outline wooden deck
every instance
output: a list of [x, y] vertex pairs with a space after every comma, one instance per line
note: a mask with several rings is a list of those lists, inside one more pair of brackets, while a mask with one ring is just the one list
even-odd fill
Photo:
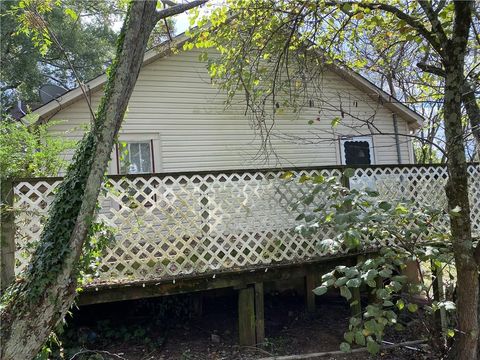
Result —
[[[345, 167], [272, 170], [257, 170], [116, 176], [109, 176], [99, 201], [101, 206], [96, 218], [114, 231], [115, 239], [104, 252], [89, 283], [78, 298], [81, 305], [143, 298], [230, 287], [239, 290], [239, 323], [242, 344], [253, 344], [262, 340], [263, 286], [265, 282], [282, 279], [304, 278], [307, 306], [311, 311], [315, 305], [312, 290], [323, 272], [335, 265], [355, 262], [357, 254], [337, 253], [323, 253], [317, 245], [319, 239], [331, 237], [329, 231], [321, 232], [314, 238], [301, 237], [295, 230], [297, 215], [308, 208], [292, 210], [292, 205], [302, 199], [308, 191], [307, 185], [298, 183], [298, 179], [305, 175], [312, 176], [319, 174], [342, 181]], [[10, 225], [2, 224], [2, 239], [9, 239], [5, 244], [2, 240], [2, 279], [18, 274], [26, 267], [42, 228], [42, 223], [61, 178], [19, 179], [12, 183], [11, 191], [3, 195], [14, 208], [14, 217], [10, 218]], [[446, 208], [444, 189], [448, 176], [445, 166], [401, 166], [355, 167], [355, 175], [349, 179], [349, 186], [357, 188], [373, 188], [385, 199], [413, 200], [419, 205], [429, 205]], [[472, 227], [477, 237], [480, 233], [480, 165], [472, 164], [469, 169]], [[319, 193], [313, 204], [325, 201], [324, 194]], [[448, 230], [448, 217], [438, 224]]]
[[[109, 176], [100, 200], [101, 208], [96, 219], [114, 230], [115, 240], [98, 261], [97, 273], [92, 276], [93, 285], [144, 282], [221, 273], [275, 265], [296, 264], [342, 254], [323, 253], [316, 245], [319, 239], [332, 237], [327, 231], [314, 238], [301, 237], [295, 230], [297, 214], [307, 208], [292, 210], [292, 205], [302, 199], [307, 191], [306, 185], [298, 182], [300, 176], [320, 174], [342, 180], [344, 166], [306, 169], [236, 171], [116, 176]], [[358, 167], [350, 181], [350, 187], [373, 187], [386, 199], [413, 200], [420, 205], [431, 205], [446, 208], [444, 189], [448, 174], [444, 166], [392, 166]], [[61, 178], [20, 179], [13, 184], [16, 233], [15, 238], [15, 273], [20, 273], [28, 263], [30, 254], [41, 231], [43, 221]], [[473, 231], [480, 234], [480, 165], [469, 165], [471, 187]], [[440, 224], [448, 232], [448, 217]], [[313, 204], [324, 201], [320, 192]], [[289, 171], [288, 179], [281, 178], [285, 171]]]

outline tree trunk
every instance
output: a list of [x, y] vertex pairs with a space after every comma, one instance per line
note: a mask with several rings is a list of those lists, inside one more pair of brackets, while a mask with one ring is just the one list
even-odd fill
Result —
[[458, 320], [455, 345], [452, 354], [453, 358], [457, 359], [472, 360], [477, 359], [478, 332], [478, 265], [475, 258], [472, 239], [468, 187], [468, 178], [461, 110], [462, 92], [464, 80], [464, 59], [471, 18], [470, 4], [459, 2], [455, 4], [456, 9], [454, 32], [452, 39], [447, 46], [447, 55], [445, 59], [446, 76], [445, 81], [444, 106], [446, 147], [448, 156], [447, 163], [449, 178], [446, 191], [450, 211], [454, 209], [459, 211], [450, 212], [450, 220], [453, 248], [457, 272], [457, 308]]
[[1, 312], [2, 336], [1, 359], [6, 360], [32, 359], [36, 355], [55, 326], [64, 316], [72, 304], [76, 293], [76, 268], [89, 228], [104, 175], [115, 139], [122, 122], [127, 105], [138, 76], [149, 36], [156, 22], [156, 1], [133, 1], [130, 6], [119, 39], [116, 58], [109, 73], [104, 96], [100, 105], [93, 128], [83, 139], [52, 206], [37, 249], [23, 281], [11, 286], [2, 299], [3, 308]]

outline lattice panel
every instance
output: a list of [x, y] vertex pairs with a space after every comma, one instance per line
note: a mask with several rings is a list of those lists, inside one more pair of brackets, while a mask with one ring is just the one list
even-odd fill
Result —
[[[356, 169], [355, 174], [350, 183], [352, 188], [369, 188], [378, 192], [383, 199], [405, 201], [413, 200], [419, 207], [426, 206], [430, 206], [440, 209], [448, 207], [444, 189], [448, 176], [445, 167], [420, 167], [398, 167], [378, 168]], [[449, 228], [448, 218], [446, 217], [439, 221], [438, 225], [443, 227], [447, 232]]]
[[[303, 175], [314, 175], [320, 173], [340, 179], [341, 169], [294, 171], [294, 177], [288, 181], [281, 179], [282, 172], [247, 172], [198, 175], [130, 177], [111, 177], [104, 185], [105, 190], [99, 199], [101, 206], [97, 218], [116, 230], [115, 242], [105, 252], [100, 268], [100, 281], [137, 279], [158, 279], [163, 277], [249, 267], [257, 265], [284, 262], [296, 262], [329, 254], [321, 253], [317, 245], [319, 238], [309, 239], [299, 236], [295, 231], [297, 211], [292, 211], [290, 207], [309, 191], [305, 184], [299, 184], [296, 180]], [[384, 197], [390, 199], [415, 199], [419, 205], [447, 206], [443, 188], [447, 179], [446, 169], [442, 167], [398, 167], [358, 168], [350, 182], [352, 187], [373, 187]], [[42, 221], [53, 198], [55, 188], [60, 181], [36, 181], [18, 183], [15, 188], [17, 216], [17, 272], [26, 266], [31, 250], [41, 231]], [[480, 212], [480, 167], [470, 166], [469, 171], [471, 183], [472, 215], [474, 231], [479, 232]], [[324, 194], [319, 194], [314, 204], [323, 201]], [[332, 237], [330, 233], [323, 233], [320, 238]], [[448, 221], [444, 225], [448, 229]]]
[[469, 197], [471, 209], [472, 231], [474, 235], [478, 238], [480, 238], [480, 165], [470, 165], [468, 169], [469, 177]]
[[30, 256], [38, 241], [49, 206], [53, 200], [55, 194], [55, 190], [61, 181], [36, 181], [32, 178], [33, 182], [21, 182], [17, 184], [14, 189], [15, 200], [14, 204], [16, 229], [16, 251], [15, 255], [16, 261], [16, 273], [20, 272], [29, 262]]

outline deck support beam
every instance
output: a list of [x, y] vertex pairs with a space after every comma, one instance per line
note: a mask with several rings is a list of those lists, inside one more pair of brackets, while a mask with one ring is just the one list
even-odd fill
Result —
[[315, 300], [316, 295], [312, 292], [316, 287], [316, 274], [312, 272], [308, 272], [305, 277], [305, 296], [307, 311], [309, 313], [315, 313], [316, 309], [316, 302], [315, 304], [316, 298]]
[[240, 346], [255, 346], [256, 342], [256, 332], [255, 309], [255, 294], [254, 287], [248, 286], [238, 290], [238, 315], [239, 337], [239, 342]]
[[255, 312], [256, 334], [256, 344], [260, 344], [264, 342], [265, 336], [265, 331], [264, 308], [264, 287], [263, 283], [255, 283], [254, 287], [255, 291]]
[[355, 257], [351, 255], [343, 255], [309, 263], [282, 265], [271, 265], [267, 268], [262, 267], [226, 273], [218, 273], [213, 279], [211, 274], [181, 277], [176, 277], [174, 282], [171, 278], [143, 282], [139, 281], [126, 283], [87, 286], [78, 299], [78, 305], [86, 305], [156, 297], [197, 292], [226, 288], [240, 289], [245, 287], [245, 284], [265, 283], [271, 281], [285, 280], [303, 278], [309, 273], [320, 274], [338, 265], [352, 266]]
[[238, 315], [239, 337], [239, 344], [242, 346], [254, 346], [263, 343], [265, 336], [264, 305], [264, 287], [262, 281], [254, 284], [238, 288]]

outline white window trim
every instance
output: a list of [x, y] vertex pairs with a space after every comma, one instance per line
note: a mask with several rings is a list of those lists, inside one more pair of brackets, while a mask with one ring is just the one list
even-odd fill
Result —
[[373, 138], [370, 136], [343, 136], [339, 138], [340, 148], [340, 153], [341, 163], [342, 165], [346, 165], [345, 147], [344, 146], [345, 142], [368, 142], [371, 159], [371, 165], [375, 165], [376, 163], [376, 155], [375, 157]]
[[[152, 144], [153, 160], [152, 165], [155, 173], [162, 172], [161, 153], [161, 140], [160, 133], [154, 132], [149, 133], [144, 131], [134, 131], [129, 130], [125, 131], [121, 131], [118, 136], [118, 142], [150, 142], [150, 140]], [[109, 171], [110, 174], [119, 174], [119, 170], [117, 166], [121, 160], [118, 159], [117, 146], [114, 146], [111, 157], [112, 161], [110, 162]]]

